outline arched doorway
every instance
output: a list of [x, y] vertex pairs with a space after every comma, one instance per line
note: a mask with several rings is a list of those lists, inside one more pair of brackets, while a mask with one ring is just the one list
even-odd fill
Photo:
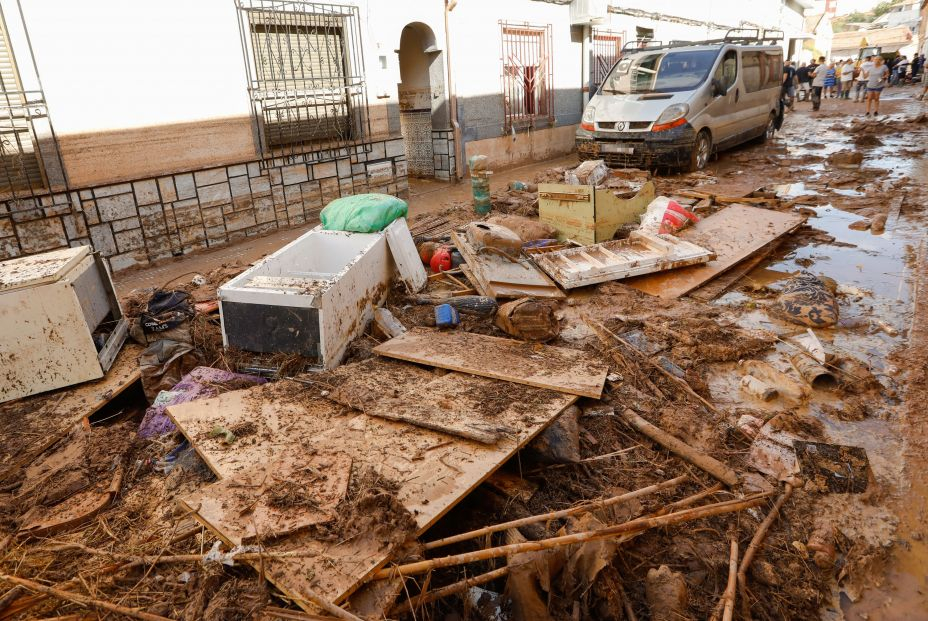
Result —
[[401, 82], [398, 86], [400, 122], [407, 155], [408, 174], [413, 177], [428, 178], [447, 175], [440, 173], [447, 167], [448, 154], [437, 153], [433, 142], [433, 129], [445, 129], [449, 124], [447, 106], [444, 88], [443, 54], [437, 47], [434, 33], [429, 26], [420, 22], [413, 22], [403, 28], [398, 52]]

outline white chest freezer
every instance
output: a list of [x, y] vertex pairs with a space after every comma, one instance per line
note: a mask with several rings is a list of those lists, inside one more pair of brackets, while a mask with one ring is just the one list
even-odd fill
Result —
[[105, 263], [88, 245], [13, 259], [0, 263], [0, 402], [6, 401], [103, 377], [126, 339], [127, 323], [123, 316]]
[[331, 370], [340, 363], [351, 340], [362, 333], [377, 307], [386, 297], [395, 269], [384, 233], [354, 233], [324, 230], [318, 226], [221, 286], [218, 290], [224, 345], [252, 352], [269, 353], [296, 353], [315, 361], [318, 366]]

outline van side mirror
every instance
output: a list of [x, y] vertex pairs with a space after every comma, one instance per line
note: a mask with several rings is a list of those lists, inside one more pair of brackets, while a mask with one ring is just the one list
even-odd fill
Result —
[[723, 86], [720, 80], [714, 78], [711, 83], [711, 93], [713, 97], [718, 97], [724, 95], [725, 91]]

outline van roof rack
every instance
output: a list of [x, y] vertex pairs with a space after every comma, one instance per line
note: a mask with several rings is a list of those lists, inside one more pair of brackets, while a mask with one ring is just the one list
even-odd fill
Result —
[[628, 42], [623, 46], [622, 51], [634, 51], [652, 49], [660, 49], [667, 47], [661, 40], [645, 39], [637, 39]]
[[647, 51], [688, 46], [705, 46], [729, 44], [754, 45], [766, 45], [775, 44], [784, 38], [783, 30], [776, 30], [749, 28], [728, 29], [723, 38], [694, 41], [690, 40], [671, 40], [665, 44], [664, 41], [643, 39], [628, 42], [623, 47], [622, 52], [630, 52]]

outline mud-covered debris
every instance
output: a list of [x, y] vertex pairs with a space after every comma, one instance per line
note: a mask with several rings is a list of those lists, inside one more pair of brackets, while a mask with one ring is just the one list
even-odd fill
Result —
[[579, 429], [579, 419], [580, 411], [577, 406], [573, 405], [565, 409], [552, 424], [543, 431], [526, 448], [528, 456], [542, 463], [575, 463], [581, 460]]
[[812, 553], [813, 560], [818, 567], [822, 569], [833, 569], [837, 556], [835, 541], [834, 526], [829, 521], [820, 518], [816, 521], [814, 530], [805, 545], [806, 549]]
[[646, 597], [650, 612], [651, 621], [679, 621], [692, 618], [687, 614], [688, 592], [686, 583], [681, 573], [672, 571], [666, 564], [648, 571], [645, 583]]
[[846, 150], [833, 153], [828, 157], [829, 163], [840, 168], [858, 168], [863, 161], [863, 154], [858, 151], [851, 151]]
[[771, 309], [777, 316], [797, 324], [813, 327], [826, 327], [834, 325], [839, 320], [839, 306], [834, 294], [830, 291], [822, 279], [809, 272], [802, 271], [785, 282], [781, 293]]
[[560, 324], [555, 315], [553, 303], [532, 298], [522, 298], [504, 304], [500, 306], [495, 319], [495, 325], [511, 336], [527, 341], [538, 342], [545, 342], [556, 338], [560, 332]]
[[861, 493], [867, 491], [870, 475], [869, 460], [865, 449], [858, 447], [796, 440], [794, 444], [802, 478], [806, 480], [805, 490], [826, 493]]

